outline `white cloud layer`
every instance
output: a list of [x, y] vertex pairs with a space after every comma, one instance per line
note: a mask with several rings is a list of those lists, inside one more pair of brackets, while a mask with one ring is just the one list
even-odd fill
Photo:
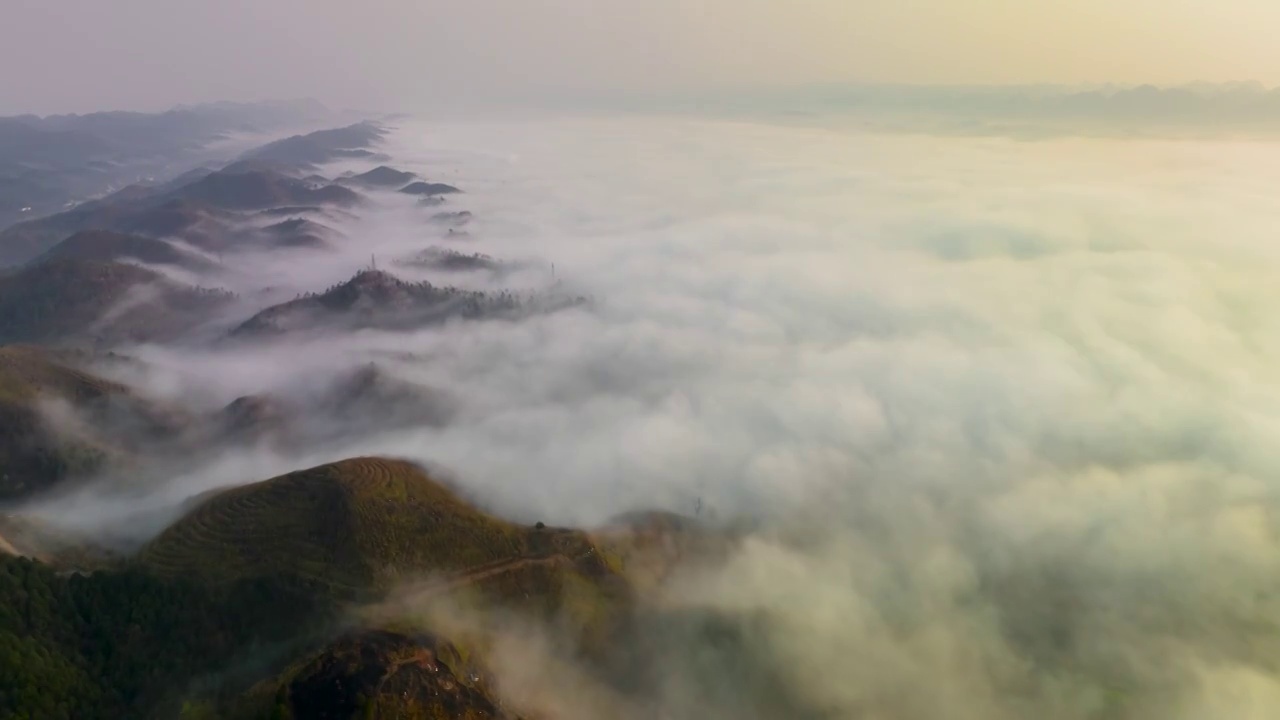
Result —
[[[617, 512], [656, 505], [690, 513], [697, 497], [722, 513], [757, 515], [769, 527], [718, 575], [687, 587], [680, 598], [693, 605], [769, 612], [754, 650], [774, 659], [790, 685], [828, 716], [843, 718], [1265, 718], [1280, 704], [1280, 553], [1275, 512], [1280, 438], [1280, 286], [1275, 281], [1280, 147], [1269, 144], [1068, 139], [1045, 142], [865, 135], [828, 128], [634, 118], [403, 126], [391, 139], [394, 164], [467, 190], [450, 204], [477, 213], [468, 250], [542, 260], [517, 281], [535, 288], [556, 277], [595, 298], [594, 306], [517, 323], [473, 323], [407, 335], [373, 333], [269, 350], [200, 353], [143, 347], [153, 391], [216, 405], [311, 374], [337, 373], [376, 356], [396, 373], [461, 397], [460, 417], [443, 430], [411, 429], [301, 457], [234, 456], [177, 480], [170, 498], [358, 453], [391, 453], [444, 465], [491, 508], [530, 521], [594, 524]], [[259, 259], [241, 291], [271, 276], [284, 293], [321, 289], [377, 255], [380, 262], [439, 241], [407, 200], [383, 196], [381, 209], [342, 227], [351, 245], [326, 259], [279, 266]]]

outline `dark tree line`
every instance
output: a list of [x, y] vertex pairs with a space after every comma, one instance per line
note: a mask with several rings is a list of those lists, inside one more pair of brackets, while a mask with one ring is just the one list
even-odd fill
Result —
[[132, 569], [87, 574], [63, 573], [27, 558], [0, 557], [0, 720], [42, 720], [174, 716], [197, 682], [222, 677], [221, 671], [241, 665], [321, 626], [329, 615], [328, 604], [311, 588], [276, 580], [251, 581], [224, 588], [205, 587], [192, 581], [163, 579]]

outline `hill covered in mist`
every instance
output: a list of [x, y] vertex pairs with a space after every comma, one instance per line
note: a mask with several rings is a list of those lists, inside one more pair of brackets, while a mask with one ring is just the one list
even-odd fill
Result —
[[1271, 626], [1278, 611], [1273, 376], [1280, 331], [1271, 320], [1274, 148], [1262, 141], [1038, 136], [1038, 142], [952, 132], [873, 133], [837, 114], [780, 120], [770, 111], [747, 122], [646, 116], [342, 124], [315, 135], [293, 130], [0, 231], [0, 330], [0, 557], [0, 715], [45, 718], [463, 717], [748, 720], [857, 718], [1023, 720], [1263, 720], [1280, 701]]
[[[384, 165], [360, 173], [334, 164], [386, 161], [374, 150], [388, 130], [372, 122], [270, 141], [223, 164], [205, 164], [0, 230], [0, 341], [0, 411], [6, 425], [0, 449], [0, 498], [14, 505], [0, 521], [0, 592], [8, 609], [33, 592], [42, 599], [1, 615], [6, 641], [0, 642], [2, 715], [36, 717], [308, 717], [372, 711], [421, 717], [513, 717], [473, 644], [498, 635], [463, 622], [411, 629], [397, 619], [350, 622], [350, 616], [405, 593], [478, 612], [504, 612], [558, 632], [577, 649], [597, 651], [626, 619], [633, 597], [618, 552], [639, 552], [643, 543], [608, 545], [580, 530], [522, 524], [488, 513], [415, 464], [397, 460], [359, 457], [261, 479], [245, 473], [226, 489], [172, 496], [173, 477], [237, 457], [297, 457], [417, 428], [446, 428], [462, 408], [451, 393], [413, 379], [402, 361], [332, 363], [320, 371], [264, 380], [244, 394], [173, 394], [158, 379], [151, 353], [179, 353], [195, 364], [270, 353], [294, 354], [318, 336], [342, 345], [361, 332], [418, 333], [449, 320], [518, 319], [583, 303], [560, 288], [461, 288], [360, 268], [368, 232], [363, 218], [393, 202], [417, 221], [422, 250], [450, 240], [449, 228], [474, 216], [465, 209], [423, 211], [418, 196], [457, 193], [458, 188]], [[404, 270], [429, 272], [500, 266], [491, 256], [456, 252]], [[41, 509], [85, 502], [107, 512], [85, 523]], [[309, 267], [356, 272], [322, 290], [307, 284]], [[67, 158], [106, 151], [100, 143], [67, 140]], [[460, 652], [446, 630], [468, 642]], [[162, 656], [163, 670], [143, 669]]]

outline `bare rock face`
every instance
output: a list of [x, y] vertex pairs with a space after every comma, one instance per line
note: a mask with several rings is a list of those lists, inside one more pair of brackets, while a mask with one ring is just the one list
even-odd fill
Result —
[[488, 673], [471, 658], [465, 659], [452, 643], [428, 633], [408, 634], [383, 630], [366, 630], [349, 634], [331, 643], [280, 686], [275, 699], [277, 709], [287, 711], [294, 720], [342, 720], [370, 718], [519, 720], [505, 710], [493, 695]]

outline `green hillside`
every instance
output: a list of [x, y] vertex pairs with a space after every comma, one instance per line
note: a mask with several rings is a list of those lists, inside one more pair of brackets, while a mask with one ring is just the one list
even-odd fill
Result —
[[378, 458], [355, 458], [296, 472], [218, 493], [206, 499], [141, 550], [138, 561], [161, 575], [188, 575], [216, 581], [285, 574], [325, 583], [340, 591], [376, 591], [409, 582], [424, 582], [437, 587], [502, 587], [512, 579], [564, 573], [594, 577], [614, 574], [603, 555], [584, 532], [523, 526], [484, 513], [411, 462]]
[[616, 553], [599, 545], [586, 533], [574, 530], [518, 525], [482, 512], [412, 463], [376, 458], [356, 458], [288, 474], [270, 480], [221, 492], [203, 501], [144, 548], [137, 557], [142, 567], [163, 577], [191, 577], [219, 583], [255, 578], [287, 576], [324, 586], [339, 599], [376, 600], [392, 589], [413, 596], [420, 611], [439, 601], [465, 597], [474, 608], [503, 607], [540, 622], [553, 622], [586, 653], [598, 651], [634, 602], [634, 593]]
[[497, 684], [477, 658], [491, 650], [512, 620], [544, 628], [565, 657], [585, 658], [598, 680], [635, 699], [655, 690], [648, 679], [652, 658], [636, 659], [628, 649], [668, 625], [654, 622], [636, 593], [700, 543], [691, 519], [646, 513], [622, 519], [595, 535], [571, 529], [521, 525], [487, 514], [415, 464], [383, 458], [353, 458], [198, 497], [188, 512], [132, 557], [88, 575], [66, 574], [25, 558], [0, 558], [0, 717], [181, 717], [196, 720], [255, 718], [517, 718], [504, 704]]
[[[355, 458], [292, 473], [261, 482], [211, 494], [140, 551], [136, 567], [159, 578], [189, 578], [218, 587], [265, 578], [289, 578], [343, 602], [375, 602], [373, 609], [355, 613], [362, 627], [377, 629], [389, 620], [448, 634], [452, 629], [432, 609], [460, 599], [473, 610], [502, 609], [554, 628], [570, 645], [591, 656], [601, 656], [630, 614], [635, 597], [616, 560], [582, 531], [515, 524], [485, 513], [411, 462], [377, 458]], [[473, 717], [465, 714], [393, 714], [376, 717]], [[287, 685], [288, 673], [263, 682]]]
[[314, 468], [225, 491], [202, 503], [144, 548], [139, 558], [144, 565], [166, 575], [189, 575], [221, 580], [286, 573], [330, 583], [338, 588], [367, 589], [385, 586], [405, 575], [426, 571], [452, 572], [522, 555], [525, 545], [523, 528], [482, 513], [409, 462], [360, 457]]
[[0, 556], [0, 719], [74, 720], [178, 717], [183, 700], [198, 688], [193, 682], [207, 674], [220, 674], [245, 662], [261, 662], [288, 651], [292, 642], [327, 624], [333, 613], [313, 591], [285, 580], [267, 579], [213, 587], [180, 579], [166, 579], [131, 570], [66, 575], [29, 559]]

